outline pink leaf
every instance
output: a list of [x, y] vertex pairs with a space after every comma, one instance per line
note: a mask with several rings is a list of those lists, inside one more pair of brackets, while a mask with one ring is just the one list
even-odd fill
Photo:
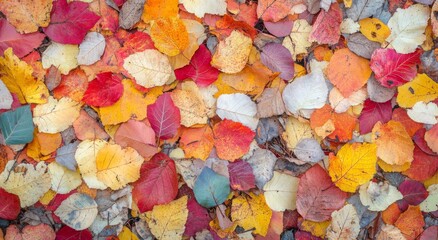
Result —
[[67, 0], [58, 0], [53, 3], [53, 8], [51, 14], [51, 21], [48, 27], [44, 28], [43, 29], [47, 36], [54, 41], [63, 44], [80, 44], [83, 40], [89, 29], [91, 29], [100, 18], [99, 16], [89, 10], [88, 9], [89, 4], [78, 1], [67, 3]]
[[271, 70], [275, 72], [280, 72], [280, 78], [287, 80], [292, 79], [294, 75], [294, 63], [290, 51], [282, 45], [278, 43], [269, 43], [262, 48], [261, 55], [261, 62], [265, 65]]
[[269, 22], [265, 21], [264, 24], [264, 25], [268, 31], [272, 34], [277, 37], [283, 37], [288, 36], [291, 32], [293, 27], [293, 23], [295, 23], [287, 18], [284, 19], [277, 22]]
[[4, 189], [0, 188], [0, 219], [12, 220], [16, 219], [18, 215], [20, 212], [20, 202], [19, 197], [13, 194], [6, 192]]
[[424, 136], [426, 132], [426, 129], [424, 128], [420, 128], [422, 129], [417, 130], [412, 138], [417, 146], [425, 153], [429, 155], [438, 155], [437, 153], [433, 152], [433, 150], [428, 146], [426, 140], [425, 142]]
[[408, 180], [403, 181], [398, 188], [399, 191], [403, 194], [403, 198], [402, 201], [403, 201], [410, 205], [417, 205], [424, 201], [427, 197], [428, 196], [428, 192], [422, 183], [415, 181], [407, 179]]
[[375, 78], [385, 87], [394, 87], [402, 85], [407, 82], [413, 79], [417, 74], [417, 70], [416, 66], [421, 62], [420, 58], [421, 54], [421, 50], [419, 49], [412, 53], [406, 54], [402, 54], [398, 53], [393, 49], [386, 48], [388, 49], [379, 49], [375, 50], [371, 57], [370, 66], [375, 74]]
[[123, 86], [120, 78], [116, 75], [114, 75], [110, 72], [103, 73], [97, 74], [96, 78], [88, 84], [88, 87], [84, 95], [83, 100], [87, 104], [92, 106], [99, 107], [111, 106], [119, 100], [123, 93]]
[[198, 86], [202, 87], [206, 87], [213, 83], [213, 82], [217, 80], [219, 74], [219, 70], [211, 66], [210, 62], [212, 58], [210, 51], [202, 44], [195, 53], [192, 58], [189, 65], [175, 70], [175, 75], [178, 80], [184, 80], [190, 77]]
[[4, 19], [0, 19], [0, 56], [3, 56], [3, 52], [10, 47], [13, 49], [14, 54], [21, 58], [28, 54], [40, 45], [45, 37], [45, 35], [41, 33], [37, 32], [28, 34], [19, 34], [16, 30], [7, 20], [3, 18]]
[[157, 137], [161, 139], [168, 139], [173, 137], [176, 133], [180, 125], [180, 120], [181, 118], [179, 109], [176, 107], [171, 98], [170, 93], [165, 93], [159, 97], [155, 103], [148, 106], [147, 109], [147, 117], [150, 123], [152, 128], [155, 132]]
[[319, 222], [329, 220], [332, 212], [343, 207], [344, 204], [347, 197], [347, 193], [343, 192], [333, 184], [330, 177], [324, 169], [320, 165], [316, 164], [304, 173], [300, 180], [298, 188], [296, 206], [297, 204], [297, 210], [304, 219]]
[[230, 187], [236, 190], [246, 191], [252, 188], [255, 188], [255, 177], [253, 173], [253, 170], [249, 163], [245, 161], [239, 160], [240, 161], [231, 162], [228, 166], [228, 170], [230, 178]]
[[129, 120], [128, 122], [121, 124], [114, 136], [115, 142], [123, 147], [131, 147], [138, 151], [139, 154], [145, 158], [149, 158], [153, 156], [157, 152], [157, 148], [155, 145], [155, 133], [150, 126], [143, 122], [133, 120]]
[[310, 41], [316, 41], [320, 44], [336, 44], [339, 40], [341, 32], [340, 31], [340, 26], [343, 18], [341, 10], [338, 3], [332, 3], [328, 11], [321, 10], [312, 28], [309, 38]]
[[178, 181], [175, 164], [173, 160], [163, 153], [157, 153], [150, 161], [146, 162], [142, 165], [140, 179], [132, 185], [134, 188], [132, 192], [133, 198], [141, 212], [144, 212], [152, 210], [153, 206], [160, 204], [166, 204], [173, 200], [178, 195]]
[[187, 205], [188, 211], [189, 209], [188, 217], [185, 228], [184, 236], [188, 236], [189, 237], [193, 236], [198, 232], [208, 228], [211, 218], [209, 217], [208, 210], [197, 203], [195, 199], [193, 198], [188, 201]]
[[360, 116], [359, 121], [360, 133], [363, 134], [369, 133], [378, 121], [385, 123], [391, 120], [392, 112], [392, 106], [390, 101], [383, 103], [378, 103], [374, 102], [368, 99], [364, 103], [364, 107]]

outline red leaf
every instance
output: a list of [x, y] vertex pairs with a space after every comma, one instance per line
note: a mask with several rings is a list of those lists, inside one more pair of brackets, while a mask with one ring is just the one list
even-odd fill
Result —
[[143, 122], [133, 120], [129, 120], [128, 122], [121, 124], [114, 136], [115, 142], [123, 147], [131, 147], [138, 151], [139, 154], [145, 158], [149, 159], [151, 157], [156, 153], [158, 149], [155, 145], [155, 133], [152, 128]]
[[407, 179], [407, 180], [403, 181], [398, 188], [399, 191], [403, 194], [403, 198], [402, 201], [405, 201], [407, 204], [412, 205], [417, 205], [424, 201], [427, 197], [428, 196], [428, 192], [422, 183], [415, 181]]
[[226, 160], [233, 161], [241, 157], [249, 151], [251, 143], [255, 136], [255, 133], [249, 128], [245, 126], [239, 122], [235, 122], [227, 119], [224, 120], [216, 124], [213, 128], [214, 140], [214, 144], [216, 148], [217, 154], [220, 159]]
[[20, 212], [20, 202], [19, 197], [13, 194], [6, 192], [4, 189], [0, 188], [0, 219], [12, 220], [16, 219], [18, 215]]
[[123, 93], [123, 86], [120, 79], [117, 75], [113, 75], [111, 72], [99, 73], [94, 80], [90, 82], [82, 100], [90, 106], [99, 107], [111, 106], [119, 100]]
[[417, 130], [413, 137], [412, 137], [415, 143], [421, 150], [427, 154], [432, 155], [438, 155], [437, 153], [433, 152], [427, 144], [427, 143], [424, 138], [425, 132], [426, 134], [426, 129], [424, 128], [420, 128], [422, 129]]
[[309, 36], [309, 41], [316, 41], [320, 44], [335, 44], [339, 41], [340, 35], [340, 26], [343, 18], [341, 10], [338, 3], [332, 3], [328, 11], [321, 10], [312, 28], [312, 30]]
[[190, 64], [174, 71], [177, 79], [180, 80], [184, 80], [190, 77], [198, 86], [202, 87], [206, 87], [213, 83], [213, 82], [217, 80], [219, 74], [219, 70], [211, 66], [210, 62], [212, 58], [210, 51], [203, 45], [201, 45], [195, 53], [190, 61]]
[[28, 34], [19, 34], [16, 30], [7, 20], [3, 18], [4, 19], [0, 19], [0, 55], [3, 56], [3, 52], [10, 47], [13, 49], [14, 54], [21, 58], [28, 54], [40, 45], [45, 37], [45, 35], [41, 33], [37, 32]]
[[249, 163], [245, 161], [240, 160], [235, 162], [231, 162], [228, 166], [228, 170], [230, 178], [230, 187], [236, 190], [246, 191], [252, 188], [255, 188], [255, 177], [253, 173], [253, 170]]
[[197, 203], [197, 201], [193, 198], [188, 201], [187, 206], [189, 212], [188, 215], [187, 221], [185, 227], [185, 231], [183, 235], [189, 237], [193, 236], [198, 232], [208, 228], [211, 218], [209, 217], [208, 210]]
[[386, 48], [388, 49], [379, 49], [375, 50], [371, 57], [370, 66], [375, 74], [375, 78], [385, 87], [394, 87], [402, 85], [407, 82], [413, 79], [417, 74], [417, 70], [416, 65], [420, 63], [421, 50], [418, 50], [412, 53], [406, 54], [402, 54], [398, 53], [393, 49]]
[[152, 128], [155, 132], [157, 137], [161, 139], [168, 139], [173, 137], [176, 133], [180, 125], [181, 118], [180, 114], [180, 110], [176, 107], [171, 98], [170, 93], [164, 93], [159, 97], [155, 103], [148, 106], [147, 109], [147, 117], [150, 123]]
[[332, 212], [343, 207], [344, 204], [347, 197], [347, 193], [343, 192], [333, 184], [328, 174], [320, 165], [316, 164], [306, 172], [304, 174], [300, 179], [297, 195], [297, 210], [304, 219], [319, 222], [329, 220]]
[[51, 14], [51, 21], [48, 27], [44, 28], [43, 29], [47, 36], [54, 41], [63, 44], [80, 44], [83, 40], [89, 29], [91, 29], [100, 18], [99, 16], [89, 10], [88, 9], [89, 4], [78, 1], [67, 3], [67, 0], [58, 0], [53, 3], [53, 8]]
[[423, 181], [429, 178], [430, 178], [435, 174], [438, 169], [438, 156], [434, 155], [431, 155], [427, 154], [421, 150], [418, 146], [415, 146], [414, 151], [414, 160], [413, 160], [409, 169], [402, 173], [412, 179], [419, 181]]
[[56, 234], [56, 240], [89, 240], [93, 239], [90, 231], [86, 229], [81, 231], [77, 231], [67, 226], [63, 226]]
[[390, 101], [383, 103], [378, 103], [374, 102], [368, 99], [364, 103], [364, 107], [361, 114], [358, 119], [359, 119], [360, 134], [364, 134], [369, 133], [378, 121], [385, 123], [391, 120], [392, 114], [392, 105]]
[[160, 204], [166, 204], [173, 200], [178, 195], [178, 181], [175, 164], [173, 160], [163, 153], [157, 153], [150, 161], [146, 162], [142, 165], [140, 179], [133, 184], [133, 192], [132, 190], [133, 199], [136, 203], [140, 211], [144, 212], [152, 210], [153, 206]]

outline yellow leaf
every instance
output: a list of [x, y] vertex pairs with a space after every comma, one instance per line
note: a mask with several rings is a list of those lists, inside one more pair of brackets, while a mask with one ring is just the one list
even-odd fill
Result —
[[391, 34], [389, 27], [385, 25], [382, 21], [377, 18], [366, 18], [359, 21], [360, 29], [361, 33], [368, 39], [371, 41], [373, 41], [381, 43], [385, 42], [386, 38]]
[[309, 220], [305, 220], [301, 223], [300, 228], [300, 230], [306, 231], [317, 237], [324, 238], [326, 233], [326, 231], [331, 222], [330, 220], [321, 222], [314, 222]]
[[109, 144], [105, 141], [100, 139], [93, 140], [95, 141], [87, 140], [83, 141], [79, 144], [75, 153], [75, 158], [84, 181], [88, 187], [102, 190], [107, 188], [107, 186], [97, 178], [96, 173], [97, 175], [96, 158], [99, 150]]
[[179, 18], [173, 17], [175, 18], [161, 18], [153, 22], [150, 31], [150, 35], [153, 41], [156, 48], [161, 52], [169, 56], [175, 56], [179, 54], [185, 50], [189, 45], [189, 36], [185, 26], [183, 22]]
[[237, 222], [239, 226], [240, 226], [246, 230], [254, 229], [254, 234], [259, 234], [264, 237], [267, 234], [271, 217], [272, 216], [272, 212], [268, 205], [266, 204], [264, 194], [256, 195], [253, 193], [249, 193], [249, 196], [242, 195], [232, 200], [231, 216], [233, 221]]
[[128, 147], [123, 149], [119, 145], [115, 144], [109, 144], [100, 149], [97, 154], [96, 159], [97, 178], [110, 188], [115, 190], [121, 189], [129, 183], [136, 181], [140, 176], [140, 168], [144, 160], [144, 158], [139, 155], [137, 151], [132, 148]]
[[377, 162], [380, 168], [386, 172], [401, 172], [405, 171], [409, 169], [411, 165], [411, 162], [407, 162], [401, 165], [392, 165], [385, 162], [379, 159]]
[[139, 240], [139, 239], [128, 227], [124, 226], [122, 229], [122, 230], [118, 236], [118, 239], [121, 240]]
[[12, 48], [8, 48], [4, 53], [4, 57], [0, 57], [0, 75], [2, 80], [11, 93], [16, 94], [21, 104], [30, 103], [38, 103], [36, 104], [46, 103], [49, 93], [47, 88], [43, 81], [35, 79], [32, 74], [34, 70], [26, 62], [22, 61], [16, 56], [12, 53]]
[[207, 113], [207, 109], [202, 99], [196, 94], [196, 90], [191, 91], [187, 90], [181, 90], [177, 89], [172, 92], [171, 96], [175, 105], [179, 108], [181, 116], [181, 125], [188, 127], [198, 124], [206, 124], [208, 120]]
[[300, 19], [295, 21], [294, 21], [292, 30], [290, 35], [285, 37], [283, 41], [282, 45], [288, 49], [292, 55], [293, 59], [296, 60], [297, 55], [302, 54], [307, 54], [308, 50], [306, 49], [312, 45], [312, 43], [308, 40], [311, 30], [312, 32], [312, 26], [304, 19]]
[[51, 190], [52, 190], [59, 194], [66, 194], [75, 189], [80, 185], [81, 185], [82, 181], [81, 177], [79, 173], [75, 171], [72, 171], [61, 165], [56, 162], [53, 162], [48, 165], [48, 170], [51, 177]]
[[143, 93], [142, 93], [136, 89], [132, 81], [128, 79], [124, 79], [122, 82], [124, 89], [123, 95], [117, 102], [112, 105], [107, 107], [103, 107], [99, 108], [99, 114], [103, 125], [113, 125], [125, 122], [131, 119], [136, 120], [143, 120], [146, 116], [146, 99]]
[[156, 20], [163, 17], [177, 17], [179, 9], [178, 6], [178, 0], [148, 0], [145, 4], [142, 16], [142, 20], [147, 23], [151, 21]]
[[426, 103], [435, 100], [438, 96], [438, 84], [425, 74], [418, 74], [413, 80], [403, 85], [398, 87], [397, 103], [398, 103], [400, 107], [406, 108], [410, 108], [414, 106], [416, 102], [422, 101]]
[[47, 133], [57, 133], [62, 131], [73, 125], [73, 123], [79, 116], [81, 104], [70, 99], [66, 97], [61, 98], [59, 101], [50, 96], [46, 104], [38, 105], [33, 109], [33, 122], [37, 125], [40, 132]]
[[127, 70], [129, 74], [133, 76], [137, 84], [147, 88], [150, 88], [158, 86], [162, 86], [175, 80], [174, 72], [173, 71], [168, 58], [165, 55], [154, 49], [147, 49], [142, 52], [138, 52], [128, 56], [124, 61], [123, 68]]
[[52, 8], [52, 4], [53, 0], [28, 0], [14, 1], [4, 0], [0, 2], [0, 11], [5, 14], [9, 22], [21, 33], [29, 33], [38, 31], [38, 27], [48, 27], [50, 20], [50, 15]]
[[187, 48], [176, 56], [169, 57], [169, 62], [173, 69], [176, 69], [181, 68], [189, 64], [191, 59], [197, 50], [198, 50], [199, 46], [194, 35], [195, 34], [189, 34], [189, 44]]
[[228, 37], [221, 41], [220, 41], [214, 54], [212, 58], [211, 64], [223, 72], [232, 74], [240, 72], [245, 66], [248, 60], [249, 56], [252, 46], [252, 40], [241, 32], [234, 30]]
[[376, 154], [377, 149], [375, 144], [363, 143], [365, 144], [355, 143], [351, 144], [347, 143], [339, 150], [335, 157], [332, 153], [329, 157], [330, 164], [329, 165], [329, 174], [336, 186], [340, 188], [342, 191], [355, 193], [357, 187], [369, 181], [376, 172], [376, 163], [377, 159]]
[[286, 129], [284, 133], [283, 131], [282, 137], [286, 142], [287, 143], [287, 147], [291, 150], [293, 150], [296, 146], [302, 139], [309, 138], [313, 137], [313, 133], [309, 122], [304, 120], [300, 120], [292, 116], [289, 116], [286, 122]]
[[188, 202], [187, 196], [184, 196], [167, 204], [163, 205], [157, 205], [150, 211], [145, 213], [145, 217], [150, 229], [152, 234], [159, 240], [165, 240], [182, 239], [183, 234], [185, 229], [185, 225], [188, 217], [187, 200]]
[[372, 141], [376, 143], [377, 147], [377, 156], [382, 160], [388, 164], [393, 165], [402, 165], [406, 163], [411, 163], [413, 160], [413, 156], [414, 144], [411, 138], [407, 132], [404, 126], [399, 122], [391, 120], [387, 123], [383, 124], [379, 122], [374, 125], [372, 132]]
[[346, 8], [350, 8], [352, 5], [353, 0], [343, 0], [344, 4], [344, 5]]
[[47, 173], [47, 167], [45, 163], [41, 162], [34, 166], [32, 164], [22, 163], [16, 166], [14, 165], [15, 161], [11, 160], [7, 164], [4, 170], [0, 175], [0, 188], [4, 189], [8, 192], [14, 194], [18, 196], [20, 200], [20, 204], [22, 208], [30, 206], [34, 204], [49, 190], [51, 186], [51, 182], [49, 173]]
[[35, 160], [39, 161], [40, 160], [46, 160], [50, 158], [50, 154], [57, 150], [61, 144], [62, 142], [62, 138], [60, 133], [53, 134], [43, 133], [39, 133], [37, 129], [35, 129], [34, 132], [34, 137], [31, 143], [28, 144], [27, 151], [27, 155]]
[[66, 75], [72, 70], [78, 66], [77, 56], [79, 52], [79, 48], [78, 45], [62, 44], [57, 43], [53, 41], [50, 46], [43, 52], [42, 57], [42, 64], [44, 69], [49, 69], [52, 65], [57, 68], [58, 68], [61, 73]]
[[255, 86], [255, 75], [251, 68], [246, 66], [243, 70], [237, 73], [231, 74], [224, 73], [220, 73], [218, 77], [218, 81], [221, 81], [239, 92], [245, 93], [254, 90]]
[[46, 205], [50, 204], [50, 203], [54, 198], [57, 194], [56, 192], [50, 189], [50, 190], [45, 193], [39, 200], [40, 203], [44, 205]]

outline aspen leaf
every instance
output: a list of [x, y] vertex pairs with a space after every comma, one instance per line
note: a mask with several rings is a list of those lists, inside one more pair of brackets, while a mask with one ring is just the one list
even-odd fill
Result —
[[195, 86], [195, 89], [185, 90], [181, 90], [177, 89], [172, 92], [171, 97], [176, 107], [179, 108], [181, 116], [181, 125], [188, 127], [192, 126], [196, 124], [206, 124], [208, 119], [207, 114], [207, 109], [203, 100], [199, 93], [199, 92], [195, 84], [192, 85]]
[[225, 0], [180, 0], [180, 2], [188, 12], [195, 14], [197, 17], [201, 18], [205, 16], [205, 14], [223, 15], [226, 14], [227, 4]]
[[231, 32], [230, 36], [219, 42], [216, 51], [213, 56], [211, 63], [213, 67], [215, 67], [225, 73], [237, 73], [241, 71], [245, 66], [248, 60], [250, 52], [252, 47], [252, 43], [251, 39], [239, 31], [235, 30]]
[[128, 146], [134, 148], [140, 155], [146, 159], [148, 159], [154, 155], [157, 151], [155, 134], [152, 128], [146, 123], [133, 120], [129, 120], [129, 121], [120, 125], [116, 132], [114, 136], [114, 141], [118, 144], [123, 147], [127, 147]]
[[92, 139], [90, 140], [97, 139], [107, 139], [109, 136], [102, 128], [94, 118], [89, 115], [86, 111], [82, 110], [81, 109], [79, 117], [73, 122], [73, 128], [76, 135], [79, 140]]
[[395, 48], [395, 50], [399, 53], [407, 54], [408, 53], [414, 52], [418, 45], [421, 45], [426, 39], [424, 33], [430, 17], [430, 9], [426, 6], [419, 4], [415, 4], [405, 9], [398, 8], [396, 13], [392, 16], [388, 22], [388, 26], [391, 30], [391, 34], [385, 39], [389, 43], [389, 47]]
[[81, 177], [79, 173], [75, 171], [70, 170], [56, 162], [53, 162], [48, 165], [48, 171], [50, 175], [51, 179], [51, 189], [57, 193], [60, 194], [66, 194], [75, 189], [82, 183]]
[[311, 138], [313, 137], [313, 133], [309, 122], [302, 120], [300, 120], [292, 116], [291, 116], [287, 118], [286, 124], [285, 131], [282, 135], [282, 137], [286, 142], [289, 149], [293, 150], [302, 139]]
[[152, 234], [159, 240], [166, 240], [181, 239], [185, 229], [185, 225], [188, 217], [187, 200], [188, 202], [187, 195], [180, 198], [169, 203], [165, 205], [158, 205], [154, 206], [153, 210], [145, 213], [146, 220], [150, 229]]
[[34, 138], [32, 142], [28, 144], [27, 153], [28, 156], [38, 161], [43, 160], [47, 160], [53, 152], [55, 152], [60, 146], [62, 142], [62, 138], [60, 133], [52, 134], [46, 133], [42, 133], [35, 130], [34, 133]]
[[276, 22], [286, 17], [292, 10], [295, 6], [299, 9], [300, 8], [304, 5], [304, 1], [296, 0], [279, 0], [281, 1], [273, 0], [260, 0], [262, 1], [258, 2], [257, 9], [257, 17], [260, 18], [265, 21], [269, 21]]
[[249, 193], [249, 196], [243, 195], [233, 199], [232, 203], [231, 212], [231, 216], [232, 220], [236, 222], [240, 226], [246, 230], [254, 229], [254, 234], [259, 234], [264, 237], [267, 234], [271, 217], [272, 215], [272, 211], [265, 202], [265, 198], [263, 194], [257, 195], [253, 193]]
[[296, 210], [296, 200], [299, 182], [299, 178], [294, 177], [288, 174], [275, 171], [273, 176], [271, 180], [266, 183], [263, 188], [265, 198], [267, 205], [274, 211]]
[[79, 193], [74, 193], [64, 200], [54, 213], [60, 218], [63, 223], [72, 228], [76, 230], [82, 230], [87, 228], [91, 226], [98, 214], [97, 203], [89, 196], [85, 194]]
[[[5, 239], [11, 239], [34, 240], [39, 240], [54, 239], [56, 238], [56, 234], [52, 227], [52, 226], [42, 223], [38, 222], [35, 226], [31, 225], [27, 225], [22, 229], [21, 230], [16, 226], [18, 225], [10, 225], [6, 230], [6, 234]], [[0, 231], [0, 236], [2, 236], [1, 232]]]
[[346, 13], [348, 17], [355, 21], [356, 21], [373, 16], [380, 8], [382, 8], [385, 1], [383, 0], [366, 1], [360, 0], [353, 0], [353, 2], [350, 7], [346, 9]]
[[436, 124], [438, 121], [437, 122], [438, 112], [438, 105], [433, 102], [425, 103], [421, 101], [416, 103], [415, 104], [412, 108], [407, 110], [407, 113], [410, 118], [416, 122], [420, 123], [429, 124]]
[[336, 88], [332, 88], [329, 94], [329, 101], [332, 108], [338, 113], [346, 112], [351, 106], [356, 106], [364, 102], [367, 97], [367, 92], [365, 88], [364, 87], [352, 93], [348, 97], [344, 97], [340, 91]]
[[241, 160], [233, 162], [232, 162], [228, 164], [228, 171], [230, 179], [230, 185], [232, 189], [237, 190], [246, 191], [252, 188], [255, 188], [255, 178], [252, 167], [251, 166], [248, 162]]
[[47, 98], [49, 95], [48, 90], [43, 81], [33, 78], [33, 71], [32, 67], [25, 62], [20, 60], [12, 51], [12, 48], [8, 48], [4, 53], [4, 57], [0, 57], [0, 73], [1, 79], [8, 89], [12, 93], [16, 94], [21, 104], [28, 103], [36, 103], [38, 104], [47, 102]]
[[167, 57], [158, 51], [153, 49], [146, 49], [146, 50], [129, 55], [124, 61], [123, 68], [127, 70], [129, 74], [133, 76], [137, 84], [147, 88], [164, 85], [169, 82], [173, 82], [175, 79], [174, 73], [172, 69], [169, 61]]
[[190, 128], [183, 131], [180, 141], [181, 147], [184, 151], [185, 157], [190, 158], [196, 158], [206, 160], [213, 148], [214, 144], [213, 132], [211, 128], [207, 125], [200, 128]]
[[258, 124], [258, 118], [256, 117], [257, 111], [257, 106], [247, 95], [239, 93], [234, 94], [222, 94], [217, 100], [217, 108], [216, 112], [218, 116], [222, 119], [228, 119], [237, 122], [239, 122], [248, 127], [252, 130], [255, 130]]
[[430, 78], [425, 74], [418, 74], [413, 80], [403, 85], [398, 87], [397, 103], [404, 108], [410, 108], [414, 106], [416, 102], [422, 101], [426, 103], [435, 100], [438, 96], [438, 84]]
[[391, 185], [387, 182], [382, 182], [378, 183], [371, 181], [365, 184], [360, 187], [359, 194], [361, 202], [364, 206], [367, 206], [369, 210], [374, 211], [382, 211], [389, 207], [393, 203], [403, 198], [403, 196], [395, 187]]
[[308, 41], [309, 36], [312, 29], [312, 27], [306, 20], [302, 19], [297, 19], [299, 20], [294, 21], [292, 30], [289, 36], [287, 36], [284, 38], [282, 43], [284, 47], [285, 47], [289, 50], [292, 55], [292, 59], [296, 60], [297, 55], [302, 54], [307, 54], [308, 50], [306, 49], [311, 46], [311, 42]]
[[422, 202], [419, 204], [421, 211], [426, 212], [433, 212], [438, 210], [438, 203], [437, 205], [438, 199], [438, 184], [434, 184], [430, 186], [427, 188], [429, 194], [428, 197]]
[[279, 72], [282, 79], [289, 80], [294, 77], [294, 64], [291, 53], [282, 45], [278, 43], [269, 43], [264, 46], [261, 51], [260, 57], [263, 64], [268, 67], [271, 71], [275, 72]]
[[50, 188], [51, 184], [50, 175], [47, 171], [47, 167], [45, 163], [41, 162], [34, 166], [32, 164], [22, 163], [15, 166], [15, 161], [12, 160], [7, 163], [4, 170], [0, 175], [0, 188], [2, 188], [8, 192], [17, 195], [20, 199], [20, 204], [22, 208], [30, 206], [37, 202]]
[[178, 13], [178, 0], [148, 0], [150, 1], [145, 1], [143, 13], [141, 17], [144, 22], [148, 23], [152, 21], [156, 20], [160, 18], [166, 17], [168, 18], [177, 17]]
[[375, 144], [369, 144], [365, 143], [363, 144], [357, 143], [349, 144], [347, 143], [341, 148], [335, 156], [332, 153], [329, 157], [330, 164], [329, 167], [329, 173], [335, 185], [345, 192], [355, 192], [357, 187], [369, 181], [373, 177], [376, 172], [376, 168], [377, 156], [376, 158], [377, 149]]
[[352, 204], [348, 204], [339, 210], [335, 211], [331, 214], [332, 221], [327, 229], [326, 238], [330, 240], [334, 240], [341, 239], [348, 240], [346, 239], [352, 240], [357, 239], [360, 231], [359, 218], [356, 210]]
[[122, 189], [127, 184], [136, 181], [140, 176], [140, 167], [144, 160], [138, 153], [137, 151], [129, 147], [122, 149], [119, 145], [115, 144], [110, 144], [101, 148], [97, 153], [96, 158], [96, 162], [97, 178], [101, 181], [107, 186], [114, 190]]
[[2, 132], [4, 140], [7, 145], [18, 144], [25, 144], [31, 142], [33, 138], [34, 127], [32, 119], [32, 115], [29, 104], [27, 105], [16, 109], [13, 111], [9, 111], [0, 115], [0, 128]]
[[49, 133], [55, 133], [60, 132], [70, 127], [79, 115], [81, 104], [70, 99], [66, 97], [60, 99], [59, 101], [50, 96], [46, 104], [38, 105], [34, 108], [33, 113], [33, 120], [36, 126], [37, 125], [40, 132]]
[[151, 124], [152, 128], [159, 139], [168, 139], [173, 137], [176, 133], [180, 125], [181, 120], [180, 111], [175, 105], [169, 93], [164, 93], [152, 104], [147, 107], [148, 111], [147, 110], [148, 119]]
[[204, 207], [209, 208], [216, 206], [223, 203], [227, 198], [230, 192], [230, 184], [229, 179], [217, 173], [208, 167], [203, 167], [202, 171], [196, 180], [195, 184], [193, 189], [196, 200], [200, 205]]
[[6, 109], [10, 109], [12, 105], [13, 101], [13, 98], [10, 92], [2, 80], [0, 78], [0, 110]]
[[121, 240], [139, 240], [139, 239], [136, 234], [133, 233], [128, 227], [124, 226], [122, 229], [122, 230], [118, 236], [118, 239]]
[[31, 0], [25, 0], [20, 2], [12, 1], [2, 1], [2, 4], [0, 6], [0, 11], [5, 14], [9, 22], [21, 33], [29, 33], [38, 31], [38, 27], [45, 27], [49, 25], [50, 19], [50, 15], [52, 8], [52, 4], [53, 0], [41, 0], [36, 3], [35, 1]]
[[216, 124], [213, 128], [214, 140], [214, 144], [219, 158], [226, 160], [233, 161], [241, 157], [248, 152], [250, 148], [250, 144], [255, 136], [255, 133], [249, 128], [245, 126], [240, 123], [226, 119]]
[[42, 64], [45, 69], [49, 69], [52, 65], [57, 68], [58, 68], [61, 73], [66, 75], [72, 70], [78, 66], [77, 56], [79, 53], [79, 49], [78, 45], [63, 44], [52, 42], [42, 54]]
[[438, 153], [438, 137], [437, 139], [438, 133], [438, 125], [435, 125], [425, 133], [424, 138], [427, 144], [427, 145], [433, 152]]
[[123, 93], [123, 86], [119, 77], [109, 72], [104, 72], [106, 73], [101, 73], [97, 74], [96, 78], [88, 84], [88, 88], [85, 92], [82, 100], [89, 105], [97, 107], [111, 106], [112, 105], [119, 100]]
[[333, 3], [327, 11], [320, 11], [312, 27], [312, 31], [310, 33], [309, 37], [309, 41], [316, 42], [320, 44], [336, 44], [339, 40], [341, 32], [340, 31], [340, 27], [342, 20], [343, 16], [342, 15], [342, 11], [338, 3]]
[[108, 143], [99, 139], [95, 140], [85, 140], [81, 142], [78, 146], [75, 154], [75, 158], [83, 179], [87, 186], [91, 188], [101, 189], [102, 190], [108, 187], [96, 177], [97, 172], [96, 158], [99, 151], [104, 147], [108, 145]]
[[[20, 200], [18, 196], [14, 194], [9, 193], [3, 189], [1, 187], [0, 190], [0, 197], [2, 200], [0, 214], [0, 218], [8, 220], [13, 220], [17, 218], [19, 214], [21, 209], [20, 204]], [[2, 236], [0, 233], [0, 237]]]
[[96, 62], [100, 59], [104, 52], [106, 44], [105, 39], [103, 35], [97, 32], [89, 32], [85, 37], [84, 41], [79, 45], [79, 52], [77, 56], [78, 64], [81, 65], [90, 65]]
[[321, 148], [320, 144], [316, 139], [312, 138], [304, 138], [306, 139], [301, 139], [294, 149], [294, 153], [296, 157], [300, 160], [304, 162], [315, 163], [321, 160], [326, 156]]
[[327, 69], [327, 76], [331, 83], [333, 83], [340, 91], [344, 97], [348, 97], [354, 92], [358, 90], [365, 85], [367, 81], [371, 75], [371, 70], [369, 66], [369, 61], [363, 58], [358, 56], [352, 52], [348, 48], [344, 48], [339, 50], [335, 52], [331, 59]]
[[7, 48], [11, 47], [16, 55], [20, 58], [24, 57], [30, 53], [41, 44], [45, 37], [45, 35], [39, 32], [26, 34], [19, 34], [15, 28], [5, 19], [0, 19], [0, 52], [3, 53]]
[[406, 239], [398, 228], [392, 225], [386, 225], [382, 226], [377, 236], [377, 240], [406, 240]]
[[414, 145], [409, 135], [406, 131], [403, 125], [399, 122], [392, 120], [385, 124], [377, 122], [372, 131], [373, 135], [373, 142], [375, 142], [377, 146], [377, 156], [382, 160], [388, 164], [402, 165], [413, 161], [413, 157]]
[[160, 18], [153, 22], [150, 30], [150, 34], [156, 48], [161, 52], [169, 56], [175, 56], [179, 54], [185, 50], [189, 45], [189, 36], [187, 32], [186, 28], [183, 22], [178, 18]]
[[417, 238], [424, 230], [425, 222], [419, 206], [409, 206], [407, 210], [400, 215], [400, 216], [394, 224], [397, 228], [399, 228], [402, 233], [407, 240], [413, 240]]
[[360, 29], [361, 33], [371, 41], [380, 42], [378, 43], [383, 43], [385, 40], [391, 33], [390, 29], [382, 21], [377, 18], [364, 18], [366, 19], [362, 19], [359, 21]]

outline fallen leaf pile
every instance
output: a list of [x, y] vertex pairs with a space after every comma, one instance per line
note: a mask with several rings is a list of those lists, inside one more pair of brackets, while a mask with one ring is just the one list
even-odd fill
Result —
[[438, 49], [438, 2], [429, 0], [106, 0], [0, 0], [0, 239], [52, 240], [77, 239], [163, 240], [184, 239], [323, 239], [432, 240], [438, 237]]

